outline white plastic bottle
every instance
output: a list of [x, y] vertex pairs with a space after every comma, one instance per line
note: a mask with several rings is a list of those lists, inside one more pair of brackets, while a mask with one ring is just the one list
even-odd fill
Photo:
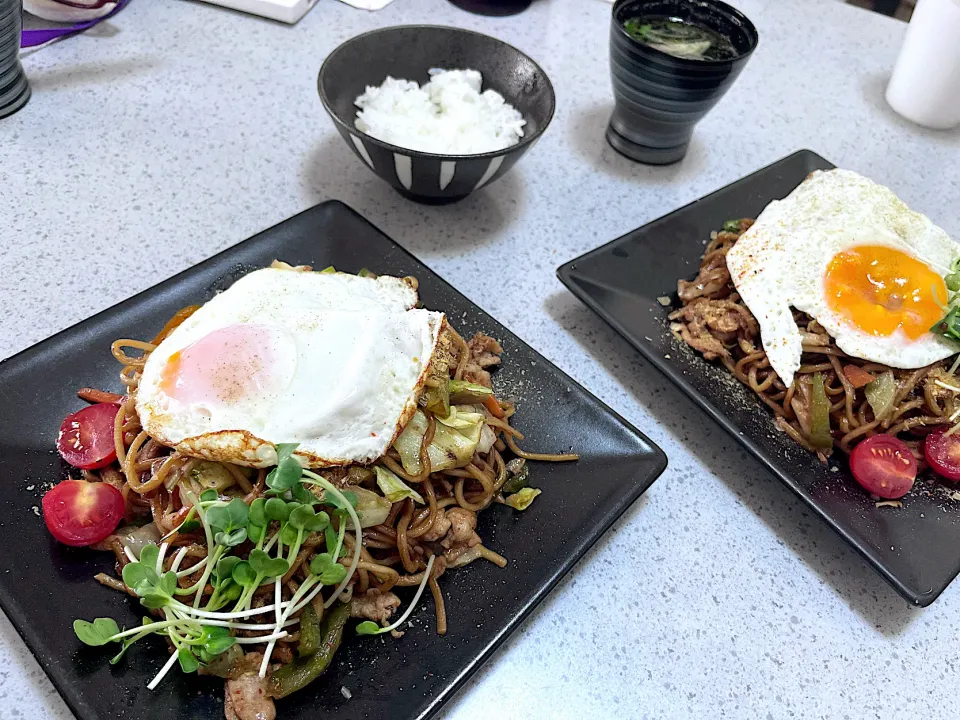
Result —
[[923, 126], [935, 129], [947, 129], [960, 125], [960, 0], [919, 0], [912, 16], [901, 51], [886, 92], [886, 100], [895, 111], [909, 120]]

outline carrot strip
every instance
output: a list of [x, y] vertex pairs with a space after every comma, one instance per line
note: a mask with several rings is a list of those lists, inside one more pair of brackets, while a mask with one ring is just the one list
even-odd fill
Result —
[[497, 400], [493, 395], [489, 395], [483, 401], [484, 405], [490, 412], [494, 416], [501, 419], [505, 417], [505, 413]]
[[842, 369], [846, 378], [854, 387], [858, 389], [863, 387], [875, 380], [875, 376], [859, 367], [855, 365], [849, 364]]

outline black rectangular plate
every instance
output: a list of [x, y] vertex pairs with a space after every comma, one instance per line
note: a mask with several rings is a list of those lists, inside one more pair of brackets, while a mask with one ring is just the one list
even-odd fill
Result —
[[756, 217], [769, 202], [785, 197], [813, 170], [834, 168], [831, 163], [811, 151], [802, 150], [559, 267], [558, 276], [569, 289], [614, 328], [662, 372], [760, 460], [848, 542], [908, 600], [923, 607], [932, 603], [960, 571], [960, 504], [949, 497], [950, 489], [919, 481], [901, 508], [877, 508], [849, 475], [846, 460], [835, 460], [828, 469], [773, 426], [769, 409], [719, 364], [709, 363], [670, 334], [667, 316], [673, 307], [664, 307], [657, 299], [666, 296], [677, 306], [676, 280], [695, 277], [708, 236], [730, 218]]
[[[53, 445], [62, 416], [84, 405], [74, 395], [80, 386], [118, 388], [118, 366], [110, 354], [110, 342], [119, 337], [151, 338], [179, 307], [205, 301], [250, 270], [268, 265], [273, 259], [355, 272], [364, 266], [382, 274], [417, 276], [424, 306], [446, 312], [456, 328], [468, 336], [480, 329], [500, 339], [506, 351], [493, 383], [502, 395], [517, 397], [516, 427], [526, 434], [528, 449], [555, 453], [575, 448], [582, 456], [577, 463], [534, 463], [530, 483], [544, 492], [523, 514], [499, 504], [481, 514], [478, 530], [487, 545], [509, 558], [506, 570], [481, 562], [443, 577], [450, 629], [444, 638], [435, 634], [432, 602], [423, 602], [401, 640], [347, 637], [331, 669], [318, 681], [277, 705], [280, 718], [380, 718], [394, 720], [430, 717], [467, 680], [610, 526], [667, 467], [663, 452], [589, 393], [348, 207], [334, 200], [312, 208], [128, 300], [54, 336], [0, 364], [0, 481], [4, 488], [0, 528], [0, 604], [74, 712], [85, 720], [130, 717], [194, 720], [223, 718], [222, 681], [174, 672], [153, 693], [145, 687], [166, 657], [161, 640], [152, 638], [135, 646], [117, 667], [106, 664], [111, 652], [81, 646], [70, 629], [74, 618], [114, 617], [122, 625], [138, 624], [137, 603], [97, 584], [92, 575], [113, 569], [110, 555], [55, 544], [32, 509], [40, 504], [41, 486], [66, 475]], [[348, 687], [353, 699], [344, 698], [340, 687]]]

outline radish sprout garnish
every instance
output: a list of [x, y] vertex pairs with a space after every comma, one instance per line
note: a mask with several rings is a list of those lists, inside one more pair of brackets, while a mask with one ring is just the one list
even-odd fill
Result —
[[[207, 556], [185, 569], [180, 568], [188, 554], [185, 546], [168, 560], [170, 533], [160, 543], [143, 546], [138, 559], [131, 551], [122, 573], [123, 583], [139, 597], [141, 604], [160, 615], [163, 619], [144, 618], [142, 626], [121, 630], [113, 619], [75, 620], [74, 629], [80, 641], [92, 646], [120, 642], [121, 649], [111, 662], [117, 662], [131, 645], [149, 634], [165, 635], [176, 650], [147, 686], [153, 690], [178, 661], [183, 672], [194, 672], [234, 645], [267, 644], [259, 676], [265, 677], [276, 641], [288, 636], [288, 628], [300, 622], [295, 616], [326, 587], [334, 588], [325, 606], [329, 607], [345, 589], [359, 562], [362, 537], [354, 493], [340, 491], [320, 475], [304, 470], [293, 454], [295, 444], [277, 445], [278, 465], [268, 474], [266, 498], [256, 498], [249, 506], [241, 498], [223, 499], [211, 488], [198, 495], [184, 491], [184, 503], [191, 508], [178, 531], [195, 521], [206, 537]], [[315, 554], [309, 562], [307, 576], [289, 601], [282, 601], [282, 584], [309, 535], [323, 533], [327, 551]], [[348, 520], [354, 533], [354, 553], [349, 569], [340, 563]], [[257, 588], [273, 584], [273, 603], [257, 608], [250, 607]], [[199, 580], [181, 588], [180, 579], [200, 574]], [[249, 547], [248, 542], [253, 546], [244, 558], [233, 553], [239, 546]], [[273, 622], [256, 622], [252, 617], [273, 614]], [[322, 487], [322, 497], [318, 497], [304, 484]], [[234, 637], [236, 630], [258, 633], [250, 637]], [[181, 602], [178, 597], [194, 595], [193, 600]]]

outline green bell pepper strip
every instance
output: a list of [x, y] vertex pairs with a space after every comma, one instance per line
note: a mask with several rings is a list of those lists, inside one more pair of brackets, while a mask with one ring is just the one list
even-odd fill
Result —
[[312, 655], [300, 658], [283, 666], [273, 673], [270, 683], [269, 694], [275, 698], [282, 698], [304, 687], [321, 675], [329, 666], [341, 642], [346, 624], [350, 616], [350, 603], [339, 603], [328, 610], [319, 626], [321, 642], [317, 651]]

